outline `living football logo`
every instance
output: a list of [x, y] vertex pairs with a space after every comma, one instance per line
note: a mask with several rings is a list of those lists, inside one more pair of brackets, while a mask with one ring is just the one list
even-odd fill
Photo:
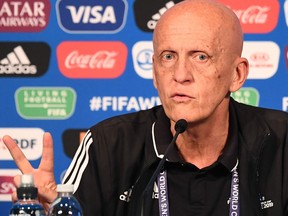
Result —
[[25, 119], [34, 119], [50, 120], [55, 119], [60, 120], [66, 119], [72, 116], [74, 112], [76, 101], [76, 94], [75, 90], [69, 87], [21, 87], [16, 90], [15, 96], [15, 100], [17, 111], [20, 116]]
[[42, 75], [48, 70], [51, 52], [49, 45], [45, 43], [41, 42], [0, 42], [0, 77], [37, 77]]
[[43, 30], [48, 25], [50, 17], [50, 12], [51, 8], [49, 0], [37, 0], [39, 1], [31, 0], [21, 0], [13, 1], [9, 0], [3, 1], [4, 0], [0, 1], [0, 32], [38, 32]]
[[235, 92], [232, 92], [231, 95], [235, 100], [241, 103], [247, 104], [253, 106], [259, 106], [260, 96], [259, 91], [257, 89], [250, 87], [242, 87], [242, 88]]
[[138, 27], [142, 30], [146, 32], [152, 32], [161, 16], [170, 8], [174, 6], [177, 3], [182, 1], [180, 0], [156, 0], [158, 1], [152, 0], [136, 0], [134, 4], [134, 10], [135, 20]]
[[103, 1], [99, 0], [58, 0], [56, 5], [57, 15], [58, 22], [63, 31], [70, 33], [115, 33], [119, 31], [125, 26], [127, 13], [128, 8], [126, 0], [107, 0]]

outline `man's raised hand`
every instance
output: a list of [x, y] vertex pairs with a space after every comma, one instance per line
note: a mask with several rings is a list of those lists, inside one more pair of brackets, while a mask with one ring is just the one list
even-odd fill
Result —
[[[6, 146], [10, 152], [10, 153], [19, 169], [23, 174], [33, 174], [34, 178], [35, 185], [38, 189], [38, 196], [39, 200], [43, 205], [46, 211], [47, 211], [51, 202], [55, 199], [57, 195], [56, 188], [56, 184], [54, 176], [54, 161], [53, 140], [51, 134], [46, 131], [43, 136], [43, 149], [42, 156], [38, 169], [33, 168], [31, 164], [16, 143], [10, 136], [6, 135], [3, 137], [3, 141]], [[19, 187], [20, 181], [20, 175], [16, 175], [14, 180], [16, 187]], [[13, 202], [17, 200], [17, 196], [16, 193], [13, 193], [12, 198]]]

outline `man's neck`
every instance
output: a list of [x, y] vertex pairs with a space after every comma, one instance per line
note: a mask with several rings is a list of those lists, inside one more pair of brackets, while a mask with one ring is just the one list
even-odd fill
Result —
[[180, 155], [185, 161], [193, 164], [199, 168], [203, 168], [208, 166], [214, 163], [222, 153], [227, 140], [229, 128], [229, 117], [228, 115], [220, 121], [216, 122], [219, 124], [213, 123], [201, 124], [201, 126], [188, 126], [187, 130], [182, 134], [180, 134], [177, 140], [176, 144], [179, 150]]
[[214, 163], [222, 153], [224, 146], [225, 146], [228, 134], [224, 134], [217, 136], [213, 137], [213, 136], [205, 138], [205, 140], [190, 140], [190, 141], [178, 138], [176, 146], [177, 144], [179, 151], [179, 152], [181, 156], [185, 161], [195, 165], [196, 166], [200, 169], [208, 166]]

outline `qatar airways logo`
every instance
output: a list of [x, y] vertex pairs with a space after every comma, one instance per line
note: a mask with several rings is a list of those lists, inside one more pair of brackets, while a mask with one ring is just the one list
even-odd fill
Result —
[[270, 41], [257, 42], [259, 41], [247, 42], [245, 40], [243, 48], [243, 57], [247, 58], [249, 62], [249, 72], [248, 79], [266, 79], [270, 78], [275, 75], [276, 71], [277, 73], [280, 57], [280, 49], [278, 45], [274, 42]]
[[31, 0], [22, 0], [10, 1], [0, 1], [0, 32], [37, 32], [41, 31], [48, 25], [50, 16], [50, 10], [51, 8], [49, 0], [37, 0], [39, 1]]
[[242, 26], [244, 33], [267, 33], [273, 31], [276, 26], [277, 26], [280, 9], [279, 2], [276, 0], [260, 0], [262, 1], [256, 0], [243, 1], [227, 0], [219, 0], [225, 4], [233, 10], [238, 17]]
[[64, 76], [71, 78], [116, 78], [120, 76], [124, 71], [126, 66], [127, 56], [128, 51], [124, 43], [115, 41], [113, 42], [87, 42], [67, 41], [60, 44], [57, 49], [58, 64], [60, 69]]

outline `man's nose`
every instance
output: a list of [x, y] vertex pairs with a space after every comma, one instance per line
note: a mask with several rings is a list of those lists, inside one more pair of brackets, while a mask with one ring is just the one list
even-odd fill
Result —
[[191, 66], [188, 59], [182, 58], [184, 59], [178, 59], [177, 64], [175, 66], [173, 73], [173, 78], [176, 82], [180, 83], [191, 82], [193, 80], [193, 76], [191, 68]]

